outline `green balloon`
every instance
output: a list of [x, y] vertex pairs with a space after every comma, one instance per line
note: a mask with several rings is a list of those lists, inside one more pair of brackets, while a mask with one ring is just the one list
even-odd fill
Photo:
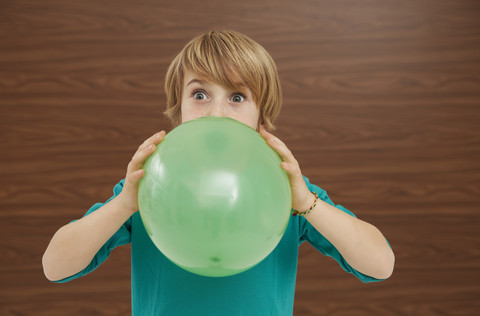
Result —
[[203, 276], [220, 277], [237, 274], [256, 265], [271, 253], [282, 237], [288, 224], [291, 208], [291, 191], [288, 176], [281, 166], [281, 158], [254, 129], [236, 120], [223, 117], [203, 117], [182, 124], [170, 132], [144, 164], [145, 173], [139, 184], [138, 193], [139, 210], [146, 231], [157, 248], [175, 264], [186, 270]]

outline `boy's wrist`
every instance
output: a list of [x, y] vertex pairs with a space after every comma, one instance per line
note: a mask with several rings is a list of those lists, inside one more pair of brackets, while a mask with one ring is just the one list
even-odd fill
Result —
[[135, 203], [135, 201], [131, 201], [131, 199], [122, 191], [115, 199], [118, 204], [118, 210], [122, 213], [124, 213], [130, 216], [134, 214], [134, 213], [138, 211], [138, 203]]
[[309, 191], [307, 195], [302, 201], [303, 202], [302, 204], [298, 206], [298, 209], [294, 208], [294, 214], [299, 215], [311, 210], [315, 205], [318, 199], [318, 195]]

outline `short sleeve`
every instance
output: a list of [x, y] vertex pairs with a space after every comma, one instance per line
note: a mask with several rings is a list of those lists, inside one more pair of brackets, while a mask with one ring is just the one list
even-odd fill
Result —
[[[81, 271], [69, 277], [53, 282], [58, 283], [64, 283], [83, 276], [93, 271], [105, 261], [108, 257], [113, 249], [119, 246], [127, 244], [131, 242], [131, 216], [109, 240], [101, 247], [88, 266]], [[121, 192], [123, 188], [124, 180], [117, 183], [113, 190], [113, 196], [109, 198], [106, 202], [102, 203], [96, 203], [85, 213], [84, 217], [94, 212], [117, 196]]]
[[[382, 281], [382, 279], [377, 279], [364, 274], [351, 267], [336, 248], [303, 217], [299, 217], [300, 233], [300, 237], [299, 242], [300, 244], [306, 241], [323, 254], [332, 258], [337, 261], [344, 270], [354, 275], [364, 283]], [[350, 215], [356, 217], [353, 213], [341, 205], [335, 205], [328, 196], [326, 191], [310, 183], [308, 178], [304, 177], [304, 179], [310, 191], [317, 193], [320, 199]]]

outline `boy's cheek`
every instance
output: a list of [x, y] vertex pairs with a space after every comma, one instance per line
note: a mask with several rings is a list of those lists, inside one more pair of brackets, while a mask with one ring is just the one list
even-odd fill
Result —
[[202, 117], [201, 113], [198, 113], [201, 111], [195, 110], [194, 110], [190, 107], [187, 105], [182, 104], [181, 107], [181, 123], [183, 123], [197, 118]]

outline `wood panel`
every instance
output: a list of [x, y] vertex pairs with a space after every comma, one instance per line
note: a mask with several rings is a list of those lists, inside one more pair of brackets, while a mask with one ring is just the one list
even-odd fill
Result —
[[5, 0], [0, 3], [0, 250], [0, 315], [128, 315], [130, 311], [130, 268], [129, 245], [116, 249], [102, 267], [87, 277], [62, 285], [48, 283], [41, 270], [41, 255], [56, 229], [85, 212], [94, 203], [109, 198], [114, 184], [124, 176], [127, 164], [139, 144], [150, 135], [170, 125], [162, 115], [165, 98], [162, 81], [169, 62], [190, 38], [212, 28], [227, 27], [246, 33], [266, 47], [277, 62], [284, 93], [284, 106], [275, 132], [293, 151], [307, 177], [329, 192], [332, 199], [383, 230], [396, 253], [396, 269], [389, 281], [364, 285], [339, 269], [338, 265], [306, 245], [301, 247], [294, 315], [475, 315], [480, 313], [480, 241], [479, 237], [480, 173], [480, 2], [472, 0], [378, 1], [245, 0], [240, 2], [208, 1], [200, 4], [189, 0], [172, 2], [147, 0], [133, 1]]

